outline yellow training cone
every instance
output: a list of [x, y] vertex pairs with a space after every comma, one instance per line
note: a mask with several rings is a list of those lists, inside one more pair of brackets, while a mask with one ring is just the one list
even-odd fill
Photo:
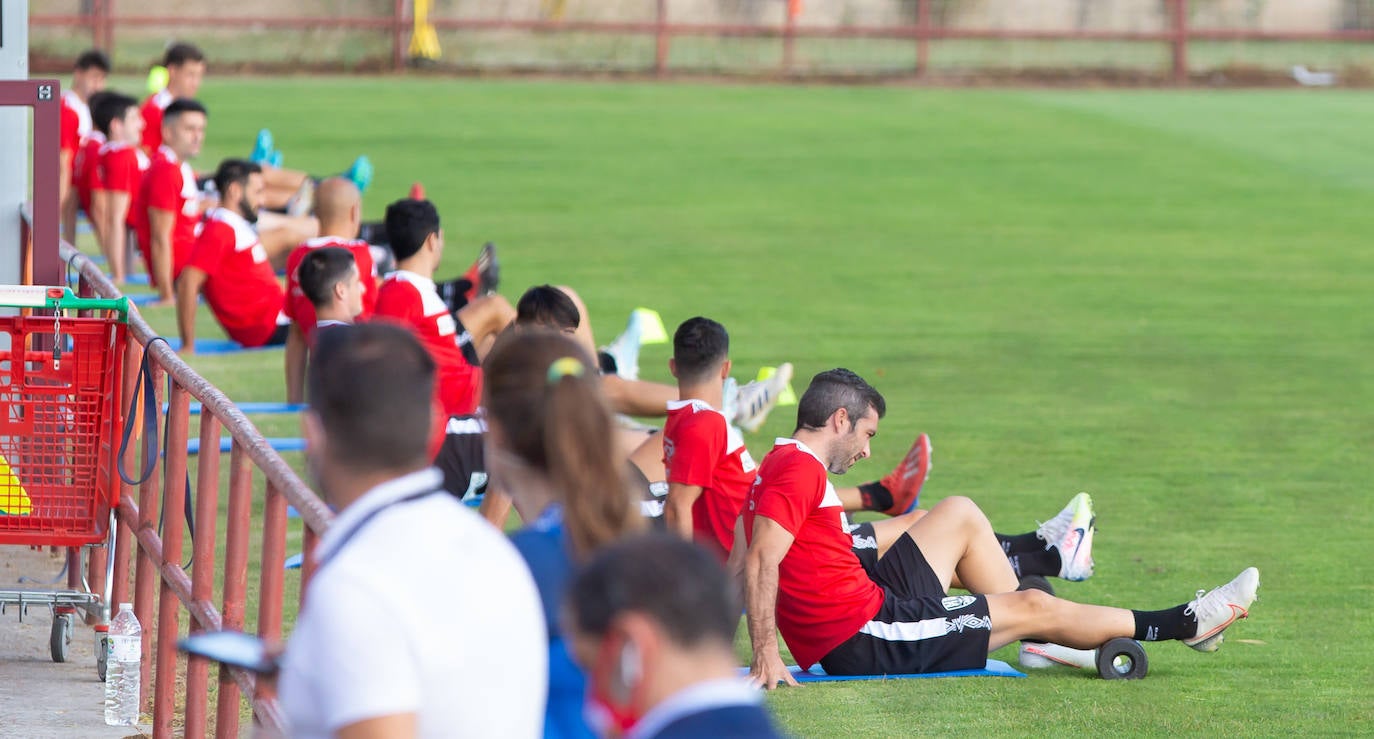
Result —
[[632, 320], [637, 321], [640, 332], [640, 341], [641, 345], [665, 344], [670, 341], [659, 313], [649, 308], [639, 307], [632, 312]]
[[[778, 399], [777, 406], [787, 406], [796, 405], [798, 401], [791, 384], [789, 381], [780, 394]], [[763, 381], [772, 377], [777, 371], [775, 367], [765, 366], [760, 369], [756, 378], [757, 381]]]
[[0, 515], [26, 516], [31, 514], [32, 506], [30, 498], [5, 458], [0, 455]]

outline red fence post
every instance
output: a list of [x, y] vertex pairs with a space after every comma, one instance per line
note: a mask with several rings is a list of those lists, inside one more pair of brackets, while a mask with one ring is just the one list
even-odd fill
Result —
[[[160, 563], [146, 548], [138, 546], [135, 570], [135, 585], [134, 610], [142, 628], [142, 665], [151, 666], [154, 623], [153, 604], [155, 589], [160, 579]], [[161, 483], [160, 476], [155, 472], [140, 486], [138, 505], [139, 513], [135, 535], [139, 536], [145, 531], [156, 531], [157, 522], [156, 515]], [[145, 712], [152, 712], [152, 695], [150, 690], [152, 670], [142, 668], [140, 692]], [[153, 382], [156, 407], [160, 409], [164, 396], [163, 387], [167, 373], [159, 366], [155, 366], [153, 374]], [[151, 451], [155, 457], [159, 451], [155, 449]]]
[[[200, 449], [212, 451], [199, 456], [196, 483], [191, 600], [199, 607], [203, 604], [212, 607], [217, 529], [219, 470], [220, 455], [213, 452], [219, 448], [221, 422], [212, 414], [202, 412], [200, 426]], [[209, 663], [204, 657], [189, 656], [187, 666], [184, 739], [203, 739], [207, 726]], [[190, 620], [189, 633], [195, 633], [205, 630], [194, 617]]]
[[[252, 513], [252, 469], [248, 458], [241, 445], [236, 444], [232, 447], [230, 460], [229, 498], [226, 513], [226, 531], [222, 623], [225, 630], [244, 631], [249, 538]], [[239, 735], [240, 689], [227, 670], [221, 669], [216, 722], [216, 737], [232, 737]]]
[[185, 499], [188, 451], [190, 394], [180, 383], [174, 383], [169, 401], [167, 438], [165, 443], [166, 457], [162, 512], [163, 527], [156, 651], [156, 682], [154, 690], [153, 739], [172, 738], [178, 665], [177, 642], [181, 601], [165, 574], [182, 568], [183, 545], [186, 510]]
[[669, 51], [669, 45], [667, 0], [656, 0], [656, 43], [655, 74], [659, 76], [665, 74]]
[[1188, 39], [1188, 13], [1187, 0], [1173, 0], [1172, 29], [1172, 67], [1173, 81], [1177, 84], [1186, 84], [1188, 77], [1188, 57], [1187, 53]]
[[405, 27], [404, 22], [405, 0], [395, 0], [393, 9], [392, 28], [392, 65], [394, 71], [401, 71], [404, 67], [405, 61], [403, 48]]
[[791, 75], [794, 65], [796, 22], [795, 15], [793, 11], [794, 1], [790, 0], [783, 3], [785, 15], [783, 34], [782, 65], [784, 74]]
[[924, 75], [928, 72], [929, 64], [929, 51], [931, 27], [931, 11], [930, 0], [917, 0], [917, 54], [916, 71], [918, 75]]

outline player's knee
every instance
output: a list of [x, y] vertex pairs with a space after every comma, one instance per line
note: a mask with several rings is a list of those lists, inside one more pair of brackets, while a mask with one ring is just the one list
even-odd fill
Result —
[[1045, 592], [1037, 589], [1030, 589], [1012, 594], [1015, 598], [1017, 608], [1023, 616], [1035, 622], [1042, 622], [1053, 614], [1059, 603], [1057, 599]]
[[964, 496], [952, 496], [943, 500], [932, 509], [932, 515], [938, 511], [941, 515], [957, 519], [959, 522], [967, 524], [982, 520], [985, 518], [981, 510], [972, 499]]

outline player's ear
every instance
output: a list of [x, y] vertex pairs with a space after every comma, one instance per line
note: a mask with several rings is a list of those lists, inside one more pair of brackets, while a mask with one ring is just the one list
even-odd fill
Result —
[[847, 409], [841, 405], [830, 417], [829, 422], [836, 433], [845, 433], [848, 424], [849, 416]]
[[732, 370], [732, 361], [727, 357], [722, 364], [720, 372], [720, 378], [724, 380], [729, 378]]
[[668, 365], [670, 370], [671, 375], [675, 378], [678, 378], [677, 367], [675, 359], [676, 358], [670, 357], [668, 361]]

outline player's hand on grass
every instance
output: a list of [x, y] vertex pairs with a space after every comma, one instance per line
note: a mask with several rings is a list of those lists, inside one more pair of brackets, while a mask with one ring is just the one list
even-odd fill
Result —
[[749, 678], [751, 685], [767, 690], [775, 689], [779, 682], [796, 687], [800, 685], [783, 662], [778, 651], [775, 649], [763, 654], [756, 652], [752, 660]]

